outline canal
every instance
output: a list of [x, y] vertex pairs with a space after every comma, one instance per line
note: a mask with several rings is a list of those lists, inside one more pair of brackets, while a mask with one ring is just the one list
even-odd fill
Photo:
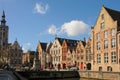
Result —
[[[67, 78], [65, 79], [44, 79], [47, 80], [106, 80], [104, 79], [93, 79], [81, 78]], [[39, 80], [41, 80], [40, 78]]]

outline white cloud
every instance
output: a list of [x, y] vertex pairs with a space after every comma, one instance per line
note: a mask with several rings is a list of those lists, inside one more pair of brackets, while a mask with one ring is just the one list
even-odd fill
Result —
[[89, 33], [89, 29], [87, 24], [82, 21], [74, 20], [72, 20], [72, 21], [64, 23], [60, 28], [58, 28], [54, 25], [53, 25], [48, 29], [48, 33], [53, 35], [56, 34], [67, 34], [69, 36], [77, 36], [81, 34], [85, 34], [88, 30]]
[[24, 53], [27, 52], [27, 48], [26, 50], [23, 46], [22, 49]]
[[27, 50], [29, 50], [31, 46], [31, 43], [29, 42], [27, 43], [25, 43], [22, 48], [23, 52], [27, 52]]
[[53, 35], [57, 34], [57, 29], [55, 25], [51, 25], [49, 29], [48, 28], [48, 33]]
[[67, 33], [68, 36], [78, 36], [78, 35], [86, 33], [86, 32], [88, 29], [88, 25], [83, 22], [84, 21], [73, 20], [70, 22], [64, 23], [61, 28], [61, 31]]
[[49, 5], [48, 4], [44, 5], [40, 3], [36, 3], [35, 6], [34, 11], [37, 13], [44, 14], [48, 11]]

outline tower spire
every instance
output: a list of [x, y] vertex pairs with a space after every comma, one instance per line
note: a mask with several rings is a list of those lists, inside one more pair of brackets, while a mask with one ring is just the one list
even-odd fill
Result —
[[3, 18], [5, 18], [5, 13], [3, 9], [2, 19]]
[[3, 10], [1, 23], [2, 26], [5, 26], [6, 21], [5, 18], [5, 14], [4, 10]]

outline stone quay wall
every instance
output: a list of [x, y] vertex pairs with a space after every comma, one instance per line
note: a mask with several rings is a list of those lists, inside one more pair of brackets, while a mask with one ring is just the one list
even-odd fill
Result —
[[95, 71], [78, 71], [80, 76], [80, 77], [91, 78], [105, 79], [112, 80], [120, 80], [120, 72], [109, 72]]

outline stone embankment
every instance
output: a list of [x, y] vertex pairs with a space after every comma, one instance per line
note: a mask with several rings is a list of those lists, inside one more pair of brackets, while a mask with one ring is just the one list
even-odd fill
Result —
[[120, 72], [109, 72], [95, 71], [79, 71], [79, 75], [82, 77], [88, 78], [92, 78], [103, 79], [114, 80], [120, 80]]

